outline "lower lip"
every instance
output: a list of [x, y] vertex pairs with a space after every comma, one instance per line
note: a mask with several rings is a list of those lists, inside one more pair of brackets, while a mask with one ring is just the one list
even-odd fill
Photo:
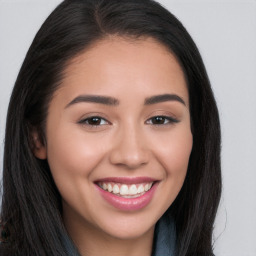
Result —
[[95, 185], [101, 194], [104, 199], [110, 204], [116, 208], [123, 211], [135, 211], [143, 208], [147, 206], [150, 202], [153, 197], [157, 187], [158, 183], [154, 183], [154, 184], [151, 189], [141, 196], [134, 198], [125, 198], [115, 195], [114, 194], [104, 190], [98, 186], [96, 185]]

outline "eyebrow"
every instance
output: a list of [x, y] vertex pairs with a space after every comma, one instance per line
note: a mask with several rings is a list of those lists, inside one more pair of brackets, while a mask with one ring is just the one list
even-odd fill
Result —
[[[116, 106], [120, 104], [119, 100], [115, 98], [107, 96], [93, 95], [80, 95], [72, 100], [71, 102], [67, 104], [65, 108], [67, 108], [70, 106], [75, 104], [84, 102], [95, 103], [111, 106]], [[186, 106], [185, 101], [179, 96], [175, 94], [164, 94], [160, 95], [156, 95], [151, 97], [146, 98], [144, 102], [144, 105], [149, 105], [170, 101], [176, 101], [181, 103]]]
[[91, 95], [80, 95], [72, 100], [71, 102], [67, 104], [65, 108], [66, 108], [77, 103], [86, 102], [96, 103], [105, 105], [114, 106], [119, 105], [119, 101], [116, 99], [112, 97], [105, 96]]
[[155, 104], [168, 101], [176, 101], [181, 103], [186, 106], [185, 101], [179, 96], [175, 94], [161, 94], [163, 95], [158, 95], [147, 98], [145, 100], [144, 104], [147, 105]]

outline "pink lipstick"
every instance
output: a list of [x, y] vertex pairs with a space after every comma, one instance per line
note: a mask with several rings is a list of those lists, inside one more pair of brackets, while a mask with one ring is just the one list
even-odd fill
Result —
[[95, 181], [95, 185], [102, 197], [110, 204], [116, 208], [123, 211], [135, 211], [147, 206], [150, 202], [153, 197], [156, 190], [158, 184], [157, 180], [147, 177], [111, 177]]

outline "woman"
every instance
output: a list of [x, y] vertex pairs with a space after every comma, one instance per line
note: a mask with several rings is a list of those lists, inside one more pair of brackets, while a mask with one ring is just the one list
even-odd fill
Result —
[[180, 22], [170, 13], [154, 1], [86, 0], [66, 0], [57, 7], [45, 22], [37, 34], [28, 52], [19, 74], [11, 97], [7, 119], [4, 158], [2, 211], [2, 239], [1, 248], [6, 255], [207, 255], [212, 255], [212, 231], [221, 191], [220, 154], [220, 131], [218, 113], [207, 75], [200, 55], [193, 41]]

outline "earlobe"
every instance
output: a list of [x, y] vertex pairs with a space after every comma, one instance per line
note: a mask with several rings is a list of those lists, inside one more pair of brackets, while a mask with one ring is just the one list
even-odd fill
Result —
[[38, 132], [32, 132], [32, 149], [33, 153], [35, 156], [36, 157], [42, 160], [46, 159], [47, 157], [47, 152], [46, 147], [45, 145], [39, 137], [38, 134]]

